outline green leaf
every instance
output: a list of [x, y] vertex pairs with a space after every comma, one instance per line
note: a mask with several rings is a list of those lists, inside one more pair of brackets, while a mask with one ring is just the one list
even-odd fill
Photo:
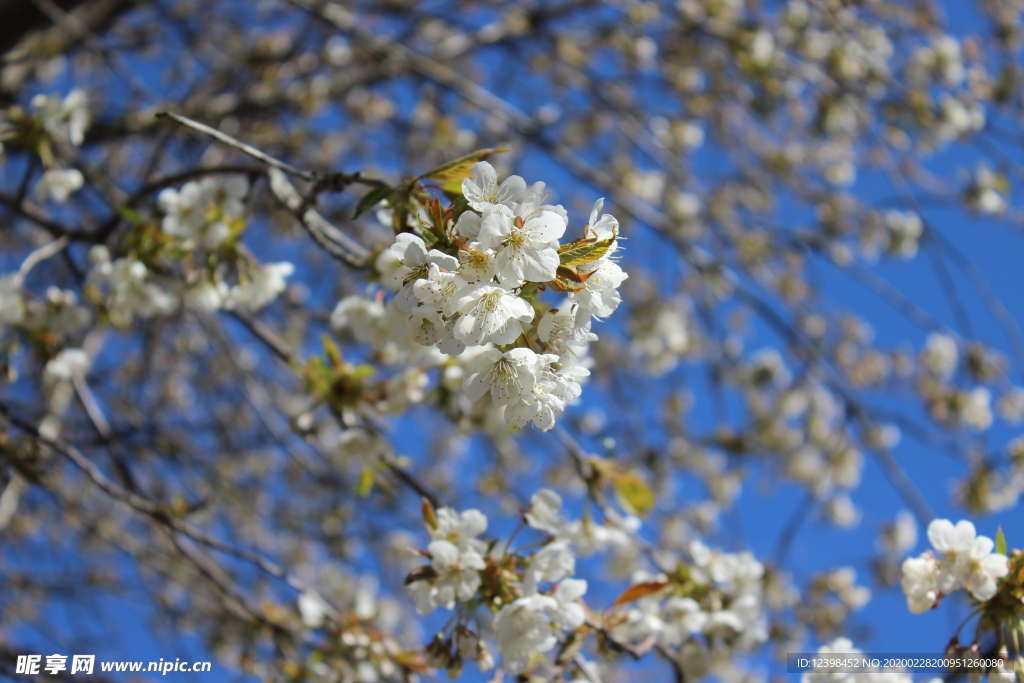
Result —
[[302, 370], [302, 374], [305, 381], [307, 391], [321, 400], [330, 394], [333, 375], [333, 370], [326, 365], [322, 357], [318, 356], [314, 356], [308, 360]]
[[656, 502], [656, 497], [654, 493], [642, 478], [634, 472], [625, 472], [615, 474], [612, 481], [612, 485], [621, 505], [629, 512], [642, 517], [652, 510]]
[[1003, 555], [1007, 555], [1007, 543], [1004, 532], [1001, 526], [1000, 526], [997, 531], [995, 542], [995, 548], [996, 552]]
[[376, 373], [376, 369], [373, 365], [365, 364], [360, 364], [352, 368], [348, 373], [349, 377], [355, 380], [360, 380], [371, 377]]
[[361, 497], [367, 497], [371, 492], [374, 485], [375, 476], [373, 468], [368, 464], [364, 464], [360, 472], [356, 488], [356, 494]]
[[128, 206], [121, 206], [123, 207], [118, 207], [117, 212], [119, 216], [135, 225], [140, 225], [144, 223], [144, 218], [140, 212]]
[[564, 245], [559, 248], [560, 261], [563, 266], [577, 266], [591, 263], [599, 259], [606, 254], [608, 250], [617, 238], [613, 236], [604, 240], [582, 239]]
[[353, 218], [357, 218], [366, 211], [381, 201], [389, 197], [392, 193], [392, 188], [385, 186], [379, 186], [372, 189], [368, 192], [359, 200], [354, 213]]
[[461, 182], [470, 176], [472, 166], [477, 163], [486, 159], [495, 154], [508, 151], [507, 148], [485, 148], [470, 153], [441, 165], [421, 175], [418, 179], [428, 179], [433, 180], [440, 184], [442, 189], [447, 192], [461, 193]]
[[436, 231], [429, 226], [421, 226], [421, 235], [427, 248], [430, 249], [434, 248], [438, 243], [442, 241], [440, 236], [436, 232]]
[[323, 334], [321, 338], [323, 348], [326, 356], [330, 362], [331, 368], [340, 369], [344, 366], [340, 350], [333, 340], [326, 334]]

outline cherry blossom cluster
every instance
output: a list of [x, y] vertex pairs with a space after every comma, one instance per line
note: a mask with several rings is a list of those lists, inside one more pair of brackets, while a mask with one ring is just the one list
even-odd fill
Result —
[[[603, 524], [589, 517], [577, 521], [564, 516], [561, 497], [546, 488], [535, 493], [522, 516], [523, 525], [545, 535], [540, 543], [524, 543], [522, 550], [514, 551], [512, 541], [484, 540], [488, 519], [477, 510], [434, 509], [425, 503], [424, 518], [431, 541], [415, 555], [430, 562], [411, 571], [405, 583], [421, 614], [442, 608], [454, 611], [453, 621], [426, 647], [433, 666], [459, 672], [464, 659], [474, 660], [483, 671], [495, 665], [488, 643], [493, 643], [505, 673], [539, 675], [551, 664], [543, 655], [576, 636], [583, 637], [594, 629], [601, 630], [619, 646], [644, 651], [656, 645], [671, 653], [687, 676], [698, 679], [729, 666], [742, 653], [754, 651], [769, 639], [765, 567], [749, 552], [729, 553], [710, 548], [694, 539], [673, 566], [669, 555], [662, 556], [667, 568], [662, 573], [634, 572], [631, 587], [602, 615], [593, 614], [582, 601], [588, 582], [573, 577], [577, 558], [603, 551], [625, 549], [632, 555], [638, 554], [638, 520], [606, 515]], [[853, 587], [851, 572], [833, 582], [862, 602], [864, 589]]]
[[287, 277], [294, 271], [289, 262], [259, 263], [235, 244], [246, 225], [245, 199], [250, 186], [244, 175], [209, 176], [187, 183], [179, 189], [167, 188], [160, 193], [158, 202], [163, 214], [160, 225], [161, 236], [158, 241], [170, 261], [181, 265], [170, 277], [166, 273], [168, 269], [129, 253], [114, 259], [106, 246], [94, 247], [90, 255], [93, 265], [89, 278], [90, 290], [106, 307], [112, 320], [125, 325], [135, 317], [147, 318], [171, 313], [181, 308], [199, 311], [234, 310], [255, 311], [270, 303], [285, 289]]
[[[74, 89], [63, 98], [52, 95], [37, 94], [32, 101], [33, 112], [54, 144], [61, 145], [81, 146], [91, 118], [88, 99], [84, 90]], [[58, 203], [66, 202], [71, 195], [82, 187], [84, 180], [82, 172], [75, 168], [67, 168], [57, 161], [57, 155], [52, 152], [48, 143], [40, 146], [40, 155], [46, 168], [35, 186], [34, 193], [37, 198], [51, 200]]]
[[[41, 296], [36, 297], [22, 285], [29, 269], [24, 266], [18, 271], [0, 276], [0, 354], [14, 361], [20, 348], [19, 339], [29, 340], [47, 359], [42, 375], [44, 387], [50, 388], [84, 374], [90, 365], [88, 355], [75, 345], [75, 341], [89, 324], [92, 316], [87, 308], [81, 305], [75, 292], [54, 286], [48, 287]], [[17, 363], [7, 363], [4, 372], [4, 380], [13, 381], [17, 376]]]
[[763, 588], [766, 576], [764, 566], [750, 552], [730, 553], [710, 548], [698, 540], [692, 540], [671, 573], [652, 574], [640, 571], [633, 576], [634, 585], [655, 589], [631, 605], [612, 629], [613, 635], [622, 642], [639, 645], [653, 641], [678, 654], [678, 660], [688, 679], [699, 680], [732, 663], [743, 653], [755, 650], [768, 639], [768, 615]]
[[316, 649], [317, 656], [309, 658], [310, 673], [318, 680], [390, 681], [400, 679], [401, 667], [396, 661], [402, 657], [401, 640], [412, 640], [419, 636], [417, 627], [405, 618], [407, 614], [401, 602], [383, 591], [379, 577], [374, 574], [354, 572], [333, 562], [304, 567], [313, 576], [317, 589], [307, 586], [296, 599], [296, 609], [302, 630], [330, 630], [332, 637], [321, 640]]
[[[918, 379], [918, 387], [925, 399], [929, 412], [937, 421], [956, 426], [960, 426], [979, 432], [989, 429], [993, 422], [992, 397], [989, 388], [982, 386], [964, 388], [953, 386], [950, 382], [960, 362], [961, 350], [957, 340], [948, 334], [932, 333], [928, 337], [924, 348], [920, 355], [920, 366], [922, 370]], [[967, 361], [980, 369], [986, 365], [986, 360], [976, 352]]]
[[965, 588], [976, 601], [983, 602], [991, 600], [996, 594], [999, 580], [1008, 574], [1008, 559], [1005, 554], [994, 552], [995, 544], [989, 537], [978, 535], [971, 521], [961, 520], [955, 525], [945, 519], [937, 519], [928, 524], [927, 535], [935, 551], [927, 551], [916, 557], [907, 558], [902, 564], [902, 584], [909, 610], [916, 614], [928, 611], [937, 605], [941, 598], [961, 588]]
[[35, 183], [33, 194], [36, 199], [63, 203], [84, 184], [84, 177], [80, 170], [69, 166], [61, 160], [60, 147], [71, 148], [81, 146], [91, 120], [88, 98], [84, 90], [76, 88], [63, 97], [57, 95], [40, 93], [32, 98], [28, 112], [17, 106], [0, 113], [0, 160], [5, 153], [5, 141], [14, 140], [17, 145], [32, 147], [42, 163], [43, 172]]
[[[382, 350], [400, 339], [426, 348], [412, 357], [441, 364], [450, 356], [458, 362], [446, 367], [445, 382], [472, 406], [489, 396], [491, 418], [518, 429], [530, 423], [543, 430], [551, 429], [560, 414], [581, 395], [581, 383], [589, 376], [588, 344], [597, 338], [591, 330], [592, 320], [612, 315], [622, 299], [617, 289], [628, 276], [612, 257], [617, 250], [618, 221], [602, 211], [603, 200], [596, 201], [581, 239], [563, 244], [569, 218], [563, 206], [546, 203], [543, 182], [528, 186], [520, 176], [510, 176], [499, 183], [493, 166], [479, 161], [461, 186], [467, 208], [448, 217], [441, 236], [401, 232], [374, 260], [382, 285], [395, 293], [386, 306], [357, 296], [341, 300], [332, 317], [333, 325]], [[566, 294], [561, 302], [549, 305], [542, 294], [550, 290]], [[404, 357], [393, 351], [384, 355]]]
[[543, 541], [524, 545], [533, 552], [514, 551], [511, 538], [504, 542], [486, 541], [480, 537], [487, 529], [487, 518], [478, 510], [455, 511], [449, 508], [434, 509], [425, 503], [424, 518], [431, 541], [416, 557], [426, 557], [430, 563], [413, 570], [406, 581], [407, 589], [422, 614], [441, 608], [455, 611], [455, 625], [436, 636], [426, 650], [433, 666], [458, 671], [464, 659], [475, 661], [481, 670], [493, 668], [495, 661], [489, 643], [493, 642], [506, 673], [515, 674], [538, 670], [547, 661], [542, 657], [587, 622], [587, 610], [581, 600], [587, 589], [587, 581], [573, 578], [577, 557], [629, 547], [634, 553], [636, 548], [632, 535], [639, 525], [638, 519], [609, 517], [602, 523], [589, 518], [583, 521], [566, 519], [561, 512], [562, 502], [557, 493], [545, 488], [534, 495], [522, 518], [522, 525], [543, 533]]
[[[987, 670], [988, 681], [1018, 681], [1024, 673], [1024, 661], [1021, 657], [1016, 633], [1020, 626], [1022, 589], [1021, 580], [1024, 570], [1024, 554], [1019, 550], [1008, 550], [1005, 537], [1000, 529], [996, 541], [978, 534], [971, 521], [961, 520], [955, 524], [945, 519], [935, 519], [928, 525], [927, 534], [933, 548], [918, 556], [905, 559], [901, 568], [901, 582], [909, 610], [916, 614], [927, 612], [937, 606], [943, 598], [962, 588], [969, 594], [974, 602], [969, 618], [977, 616], [977, 623], [969, 643], [960, 643], [960, 633], [966, 624], [961, 624], [946, 646], [945, 656], [976, 660], [990, 657], [999, 663]], [[969, 676], [972, 680], [981, 680], [981, 670]]]
[[[454, 638], [439, 633], [427, 650], [433, 665], [451, 670], [460, 667], [463, 659], [475, 660], [482, 671], [491, 668], [495, 663], [483, 635], [493, 636], [503, 660], [503, 669], [512, 674], [522, 673], [536, 663], [535, 656], [551, 651], [565, 634], [584, 625], [586, 611], [580, 600], [587, 590], [587, 581], [571, 578], [575, 568], [575, 556], [569, 541], [553, 536], [535, 553], [521, 556], [511, 552], [507, 542], [501, 553], [496, 543], [488, 543], [478, 537], [487, 528], [487, 519], [480, 511], [472, 509], [460, 513], [447, 507], [434, 511], [427, 506], [425, 519], [431, 542], [420, 554], [431, 561], [408, 575], [407, 588], [421, 614], [438, 608], [457, 609], [458, 624], [452, 631]], [[477, 614], [480, 606], [488, 608], [486, 615]], [[552, 509], [541, 503], [545, 517]], [[532, 517], [529, 511], [525, 518], [532, 527]], [[541, 492], [542, 497], [555, 496], [550, 492]]]

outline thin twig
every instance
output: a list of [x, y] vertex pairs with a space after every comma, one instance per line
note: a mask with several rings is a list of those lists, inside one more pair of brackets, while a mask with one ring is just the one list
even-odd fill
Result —
[[294, 215], [313, 240], [333, 257], [353, 267], [362, 268], [368, 264], [370, 254], [369, 250], [351, 238], [324, 218], [319, 212], [303, 199], [284, 173], [274, 167], [267, 171], [271, 191], [277, 200]]
[[60, 253], [69, 243], [69, 237], [63, 236], [38, 248], [29, 254], [24, 260], [18, 270], [16, 276], [16, 281], [20, 283], [24, 281], [30, 271], [38, 264]]
[[182, 125], [202, 133], [263, 163], [309, 181], [317, 180], [317, 175], [313, 172], [300, 169], [276, 158], [256, 148], [212, 127], [185, 116], [167, 111], [156, 112], [156, 118], [169, 118]]
[[0, 414], [11, 424], [68, 460], [77, 468], [82, 471], [90, 482], [114, 500], [168, 528], [181, 534], [193, 541], [250, 563], [269, 575], [282, 580], [298, 592], [310, 590], [306, 584], [272, 561], [256, 553], [229, 545], [173, 516], [164, 507], [118, 485], [105, 476], [101, 470], [75, 447], [60, 440], [43, 435], [35, 425], [15, 415], [5, 403], [0, 402]]

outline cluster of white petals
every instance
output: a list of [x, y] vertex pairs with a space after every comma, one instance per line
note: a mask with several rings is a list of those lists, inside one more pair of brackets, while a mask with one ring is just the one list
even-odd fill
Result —
[[1008, 573], [1008, 558], [1004, 554], [993, 552], [995, 545], [991, 538], [977, 535], [974, 525], [970, 521], [962, 520], [955, 525], [945, 518], [930, 522], [927, 534], [935, 552], [927, 551], [919, 556], [907, 558], [902, 565], [902, 587], [906, 597], [909, 610], [914, 613], [923, 613], [933, 608], [941, 597], [963, 587], [979, 602], [989, 601], [996, 594], [998, 581]]
[[975, 210], [983, 214], [1001, 214], [1007, 210], [1006, 187], [1005, 179], [985, 165], [978, 167], [973, 183], [967, 190], [968, 204]]
[[[682, 663], [688, 677], [699, 679], [709, 674], [711, 662], [728, 660], [755, 649], [768, 639], [767, 610], [763, 594], [764, 567], [750, 552], [728, 553], [709, 548], [695, 539], [687, 548], [689, 580], [694, 589], [682, 594], [657, 591], [635, 602], [621, 623], [613, 629], [614, 635], [623, 642], [640, 643], [653, 639], [670, 649], [683, 648], [696, 637], [704, 637], [711, 646], [703, 662]], [[634, 583], [664, 583], [668, 577], [640, 572], [633, 576]]]
[[[382, 355], [403, 358], [410, 363], [446, 364], [446, 383], [467, 406], [490, 405], [489, 420], [517, 429], [532, 424], [542, 430], [551, 429], [566, 407], [577, 400], [589, 372], [588, 345], [597, 338], [591, 331], [592, 320], [612, 315], [622, 299], [617, 289], [628, 276], [611, 257], [617, 250], [618, 221], [602, 211], [603, 201], [596, 202], [582, 239], [570, 245], [591, 251], [568, 266], [570, 280], [561, 279], [564, 265], [560, 251], [569, 220], [564, 207], [545, 203], [544, 183], [529, 185], [516, 175], [499, 182], [495, 169], [487, 162], [478, 162], [461, 185], [468, 208], [451, 221], [445, 246], [430, 247], [421, 235], [402, 231], [373, 261], [382, 285], [396, 293], [385, 304], [353, 296], [340, 301], [332, 317], [333, 326], [372, 346]], [[541, 289], [566, 292], [563, 302], [551, 306], [541, 300]], [[394, 345], [407, 348], [410, 341], [437, 353], [395, 353]]]
[[[460, 513], [449, 508], [441, 508], [426, 519], [431, 542], [421, 554], [431, 561], [412, 572], [406, 580], [407, 590], [422, 614], [440, 607], [456, 611], [457, 615], [473, 614], [480, 605], [489, 603], [496, 612], [480, 623], [481, 630], [472, 644], [461, 644], [469, 630], [465, 625], [458, 628], [463, 637], [445, 640], [439, 635], [430, 649], [438, 666], [448, 666], [450, 659], [469, 656], [485, 671], [494, 664], [480, 635], [491, 636], [502, 658], [502, 670], [511, 675], [521, 674], [543, 661], [542, 655], [552, 650], [569, 632], [582, 626], [586, 620], [586, 609], [581, 600], [587, 589], [587, 581], [573, 578], [576, 567], [576, 554], [572, 537], [579, 537], [579, 527], [562, 518], [559, 513], [561, 501], [553, 492], [544, 489], [534, 496], [526, 516], [527, 524], [547, 533], [547, 538], [534, 553], [523, 556], [510, 555], [508, 547], [500, 555], [496, 550], [497, 544], [488, 544], [478, 537], [486, 530], [487, 518], [474, 508]], [[487, 586], [482, 582], [484, 573], [492, 579]], [[455, 646], [456, 655], [448, 650]]]
[[136, 316], [144, 318], [171, 313], [176, 307], [177, 303], [173, 295], [164, 287], [157, 283], [153, 274], [143, 262], [129, 256], [113, 259], [105, 246], [96, 246], [89, 252], [92, 263], [88, 284], [93, 291], [101, 295], [115, 322], [128, 323]]
[[560, 582], [550, 594], [533, 593], [519, 598], [502, 608], [494, 619], [493, 626], [499, 649], [503, 657], [504, 669], [511, 674], [519, 674], [528, 668], [531, 656], [548, 652], [559, 642], [562, 630], [573, 630], [585, 622], [585, 612], [579, 600], [587, 590], [587, 581], [579, 579], [567, 579]]
[[[32, 105], [35, 115], [48, 135], [59, 144], [77, 146], [81, 145], [91, 118], [88, 105], [88, 98], [82, 89], [74, 89], [63, 98], [53, 95], [38, 94], [33, 98]], [[35, 198], [61, 203], [66, 202], [71, 195], [83, 186], [84, 176], [78, 169], [61, 167], [51, 154], [44, 158], [47, 168], [36, 183], [34, 190]]]
[[557, 542], [571, 544], [580, 556], [589, 556], [605, 550], [636, 549], [632, 534], [639, 529], [640, 522], [639, 518], [610, 519], [602, 524], [592, 519], [580, 520], [569, 520], [562, 515], [562, 498], [551, 489], [542, 489], [532, 496], [530, 504], [525, 514], [526, 523], [533, 528], [544, 532]]
[[242, 175], [229, 175], [221, 177], [210, 176], [201, 180], [188, 182], [180, 188], [166, 188], [158, 195], [158, 204], [164, 213], [161, 228], [165, 234], [179, 238], [188, 246], [195, 245], [211, 249], [217, 248], [231, 236], [235, 225], [244, 219], [244, 201], [248, 191], [248, 180]]
[[87, 354], [81, 348], [65, 348], [46, 364], [44, 371], [44, 380], [48, 383], [53, 383], [72, 380], [85, 375], [90, 365], [90, 360]]
[[13, 325], [21, 322], [25, 312], [25, 306], [20, 282], [16, 272], [0, 276], [0, 326]]
[[179, 188], [167, 188], [160, 193], [158, 203], [163, 213], [160, 230], [171, 239], [175, 261], [193, 260], [198, 267], [187, 269], [185, 273], [163, 272], [129, 254], [114, 259], [105, 245], [94, 247], [90, 254], [93, 266], [88, 279], [92, 290], [106, 306], [112, 319], [119, 324], [128, 324], [135, 316], [144, 318], [169, 314], [181, 308], [204, 312], [223, 310], [256, 311], [269, 304], [283, 292], [295, 267], [289, 262], [260, 263], [247, 254], [224, 247], [245, 228], [245, 200], [249, 182], [241, 175], [225, 175], [189, 182]]
[[35, 186], [34, 191], [38, 199], [49, 199], [58, 203], [64, 203], [75, 192], [82, 187], [84, 180], [82, 173], [76, 169], [61, 169], [57, 168], [45, 171]]
[[91, 119], [88, 98], [84, 90], [75, 88], [62, 98], [55, 95], [38, 94], [32, 100], [32, 106], [48, 134], [61, 143], [79, 146], [84, 140], [84, 135]]
[[409, 592], [415, 601], [419, 612], [426, 613], [438, 607], [452, 609], [457, 601], [468, 601], [475, 595], [481, 583], [479, 572], [485, 567], [483, 555], [487, 546], [477, 537], [487, 529], [487, 518], [479, 510], [471, 509], [460, 513], [449, 508], [443, 508], [437, 511], [436, 526], [430, 530], [431, 541], [427, 549], [433, 571], [432, 578], [413, 582], [409, 586]]

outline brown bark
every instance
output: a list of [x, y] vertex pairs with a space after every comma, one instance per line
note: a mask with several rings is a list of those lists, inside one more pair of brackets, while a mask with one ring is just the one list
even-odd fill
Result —
[[[16, 94], [27, 73], [27, 65], [36, 51], [44, 49], [47, 55], [65, 54], [90, 36], [97, 36], [107, 29], [119, 15], [143, 0], [49, 0], [45, 3], [41, 0], [0, 0], [0, 55], [4, 65], [0, 71], [0, 99], [10, 101]], [[68, 20], [61, 23], [54, 20], [65, 13]]]

